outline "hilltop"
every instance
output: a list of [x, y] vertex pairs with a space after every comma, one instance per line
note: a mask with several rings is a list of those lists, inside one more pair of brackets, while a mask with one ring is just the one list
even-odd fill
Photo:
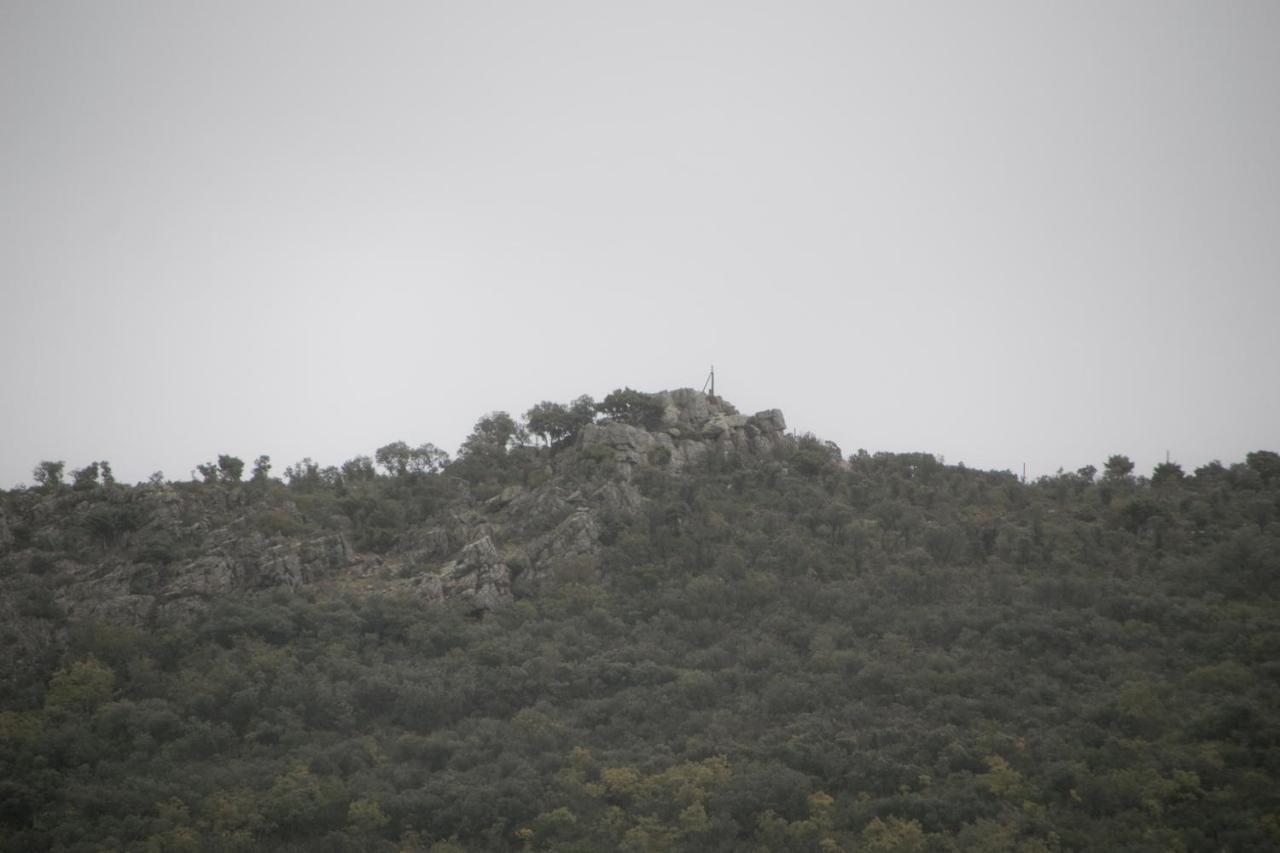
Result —
[[789, 434], [781, 411], [740, 414], [725, 400], [686, 389], [652, 394], [622, 389], [603, 399], [537, 404], [519, 420], [499, 411], [481, 418], [454, 460], [430, 445], [392, 444], [329, 469], [303, 459], [277, 480], [263, 458], [246, 479], [238, 458], [200, 466], [203, 482], [116, 484], [99, 467], [0, 495], [0, 621], [6, 653], [0, 667], [0, 845], [3, 849], [664, 850], [1280, 850], [1280, 670], [1280, 456], [1267, 450], [1188, 474], [1171, 462], [1140, 478], [1125, 457], [1024, 485], [1009, 474], [946, 466], [929, 454], [845, 454], [815, 436]]
[[[597, 564], [606, 527], [640, 517], [645, 501], [633, 481], [637, 471], [680, 473], [710, 462], [777, 459], [795, 440], [785, 437], [785, 419], [778, 409], [744, 417], [728, 402], [685, 388], [651, 395], [627, 391], [613, 396], [609, 415], [581, 417], [579, 423], [543, 433], [543, 446], [504, 412], [482, 418], [457, 463], [432, 450], [419, 453], [401, 442], [382, 449], [382, 476], [369, 457], [356, 457], [341, 468], [321, 469], [306, 459], [286, 472], [287, 484], [264, 475], [245, 483], [234, 464], [201, 466], [206, 482], [87, 485], [13, 493], [0, 509], [0, 539], [8, 578], [39, 575], [66, 617], [146, 627], [188, 619], [224, 596], [247, 591], [327, 582], [416, 595], [431, 601], [457, 597], [486, 609], [512, 597], [512, 582], [530, 583]], [[0, 606], [0, 617], [12, 627], [25, 621], [16, 609], [23, 595], [9, 595]], [[541, 429], [554, 403], [534, 409], [533, 426]]]

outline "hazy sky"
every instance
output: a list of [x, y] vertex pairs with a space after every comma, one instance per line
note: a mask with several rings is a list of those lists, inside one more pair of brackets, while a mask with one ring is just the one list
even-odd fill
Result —
[[136, 481], [159, 469], [177, 480], [219, 452], [272, 455], [278, 472], [304, 455], [332, 465], [398, 438], [455, 449], [480, 414], [629, 385], [648, 390], [701, 384], [714, 361], [721, 393], [745, 411], [782, 407], [790, 423], [853, 450], [928, 451], [977, 467], [1053, 472], [1129, 453], [1144, 474], [1168, 451], [1188, 468], [1280, 444], [1280, 2], [1198, 2], [568, 3], [0, 2], [0, 487], [23, 482], [39, 459], [111, 460], [120, 480]]

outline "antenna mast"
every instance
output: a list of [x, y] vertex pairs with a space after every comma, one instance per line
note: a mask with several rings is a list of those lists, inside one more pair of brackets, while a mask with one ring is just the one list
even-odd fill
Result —
[[704, 383], [703, 392], [707, 392], [709, 387], [709, 394], [711, 397], [715, 397], [715, 380], [714, 365], [711, 365], [710, 373], [707, 379]]

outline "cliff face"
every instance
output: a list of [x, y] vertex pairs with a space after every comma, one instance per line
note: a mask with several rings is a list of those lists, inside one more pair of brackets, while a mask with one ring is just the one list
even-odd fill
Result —
[[[48, 494], [32, 490], [12, 493], [0, 505], [0, 621], [18, 657], [37, 654], [69, 619], [141, 626], [190, 619], [225, 597], [252, 590], [351, 584], [417, 596], [430, 603], [456, 598], [483, 612], [513, 598], [513, 588], [528, 587], [566, 570], [587, 578], [597, 573], [601, 541], [611, 522], [642, 517], [646, 503], [635, 481], [641, 470], [683, 477], [712, 459], [768, 460], [786, 445], [785, 420], [777, 409], [743, 416], [727, 402], [685, 388], [656, 395], [662, 416], [648, 425], [606, 420], [587, 425], [571, 445], [559, 449], [520, 447], [519, 481], [502, 484], [465, 482], [448, 472], [405, 484], [387, 477], [365, 483], [335, 483], [325, 500], [280, 483], [113, 486]], [[383, 491], [430, 485], [422, 518], [391, 519], [379, 548], [359, 548], [358, 524], [392, 503]]]

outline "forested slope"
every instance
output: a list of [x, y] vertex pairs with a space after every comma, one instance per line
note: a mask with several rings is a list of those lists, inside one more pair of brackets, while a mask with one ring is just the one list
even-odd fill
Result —
[[1174, 464], [1137, 479], [1121, 456], [1105, 467], [1022, 484], [1011, 475], [947, 466], [927, 454], [841, 456], [832, 444], [784, 434], [780, 413], [740, 416], [721, 400], [628, 393], [607, 406], [535, 407], [523, 423], [487, 416], [455, 460], [390, 453], [333, 469], [296, 465], [285, 482], [210, 469], [203, 483], [45, 485], [0, 495], [0, 602], [5, 650], [0, 718], [0, 847], [7, 850], [357, 850], [1200, 851], [1280, 849], [1280, 456], [1263, 451], [1186, 475]]

